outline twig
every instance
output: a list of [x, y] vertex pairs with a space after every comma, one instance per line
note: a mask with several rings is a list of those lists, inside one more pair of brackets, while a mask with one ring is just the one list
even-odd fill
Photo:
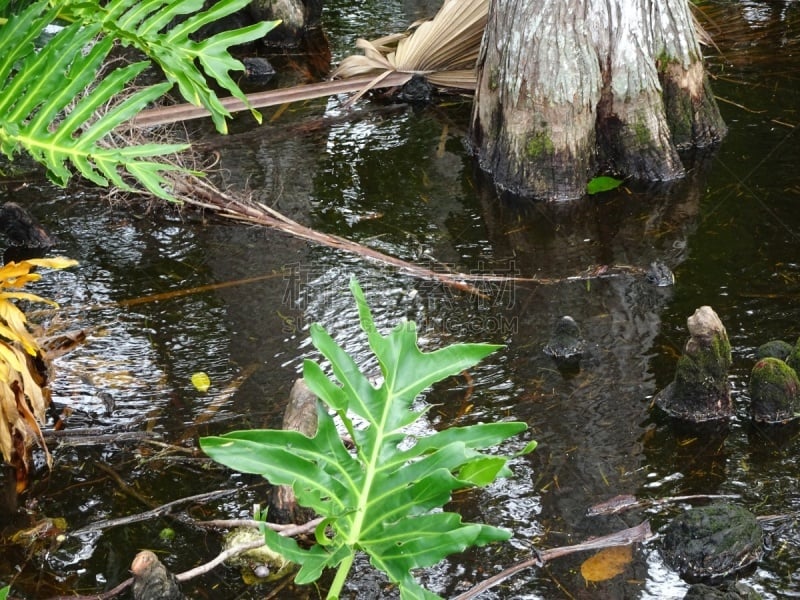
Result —
[[[202, 526], [218, 526], [223, 527], [246, 526], [260, 526], [264, 525], [276, 531], [281, 535], [289, 537], [301, 534], [314, 529], [322, 522], [323, 518], [316, 518], [304, 524], [298, 525], [293, 524], [281, 525], [252, 520], [220, 520], [197, 523]], [[234, 546], [223, 551], [210, 561], [176, 575], [176, 579], [180, 582], [185, 582], [209, 572], [214, 568], [227, 560], [250, 550], [262, 547], [266, 543], [260, 539], [251, 542]], [[116, 596], [121, 593], [133, 583], [133, 578], [129, 578], [119, 584], [111, 590], [102, 593], [83, 596], [61, 596], [49, 598], [48, 600], [107, 600]], [[225, 490], [224, 494], [237, 490]], [[199, 496], [182, 499], [186, 501]]]
[[207, 573], [230, 558], [251, 550], [262, 547], [265, 543], [263, 539], [258, 539], [250, 542], [231, 547], [223, 551], [210, 561], [184, 572], [174, 575], [179, 582], [187, 581], [199, 576]]
[[201, 502], [228, 495], [238, 492], [237, 488], [204, 493], [179, 499], [165, 504], [148, 511], [124, 517], [99, 521], [73, 531], [68, 533], [73, 536], [106, 529], [113, 527], [144, 521], [166, 515], [175, 507], [192, 502]]
[[137, 431], [133, 431], [109, 433], [102, 433], [103, 430], [95, 428], [81, 428], [77, 429], [49, 430], [44, 432], [44, 437], [46, 441], [56, 441], [61, 445], [70, 446], [97, 445], [106, 444], [114, 442], [133, 441], [142, 441], [148, 438], [157, 437], [157, 434], [151, 432]]
[[738, 494], [698, 494], [694, 495], [689, 495], [669, 497], [657, 499], [644, 499], [640, 500], [631, 495], [618, 495], [608, 500], [592, 506], [587, 511], [587, 516], [595, 516], [615, 514], [634, 509], [665, 504], [698, 500], [737, 499], [742, 497]]
[[279, 533], [284, 536], [291, 537], [312, 531], [323, 520], [320, 518], [315, 518], [301, 525], [291, 524], [280, 524], [249, 519], [224, 519], [195, 522], [198, 527], [218, 528], [249, 527], [258, 528], [263, 525]]
[[513, 575], [525, 569], [536, 566], [542, 566], [553, 559], [578, 552], [627, 545], [648, 540], [652, 535], [648, 520], [638, 526], [586, 541], [579, 544], [551, 549], [541, 552], [536, 556], [506, 569], [494, 576], [478, 584], [469, 590], [457, 596], [452, 600], [468, 600], [506, 580]]

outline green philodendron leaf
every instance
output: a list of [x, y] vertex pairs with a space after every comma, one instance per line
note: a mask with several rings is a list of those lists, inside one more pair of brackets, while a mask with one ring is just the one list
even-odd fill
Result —
[[10, 592], [10, 586], [6, 586], [0, 589], [0, 600], [6, 600]]
[[99, 23], [73, 23], [52, 36], [39, 48], [34, 47], [34, 41], [44, 28], [52, 23], [59, 7], [50, 7], [46, 0], [28, 6], [17, 14], [9, 14], [7, 23], [0, 28], [0, 79], [0, 150], [11, 159], [23, 150], [45, 167], [51, 180], [60, 185], [66, 185], [76, 171], [85, 178], [101, 186], [112, 184], [124, 190], [131, 190], [125, 174], [155, 195], [174, 201], [163, 173], [180, 168], [152, 159], [184, 150], [188, 146], [180, 144], [144, 144], [115, 148], [103, 143], [108, 134], [133, 117], [146, 105], [161, 96], [172, 86], [168, 83], [147, 87], [130, 94], [123, 101], [115, 101], [150, 63], [141, 62], [115, 69], [102, 78], [98, 75], [113, 45], [112, 37], [98, 37], [102, 28]]
[[587, 185], [587, 193], [590, 195], [613, 190], [619, 187], [624, 181], [608, 176], [599, 176], [590, 180]]
[[[227, 130], [226, 118], [231, 114], [208, 83], [207, 77], [249, 106], [247, 98], [230, 76], [229, 71], [244, 71], [244, 65], [229, 53], [229, 48], [261, 39], [277, 25], [279, 21], [261, 22], [241, 28], [209, 35], [198, 43], [189, 36], [198, 33], [201, 28], [220, 20], [247, 6], [251, 0], [218, 0], [205, 10], [203, 0], [112, 0], [105, 2], [98, 0], [63, 0], [59, 15], [70, 20], [101, 25], [104, 32], [141, 51], [157, 64], [172, 83], [177, 85], [185, 100], [208, 110], [218, 130], [224, 134]], [[250, 110], [259, 123], [260, 113]]]
[[[507, 457], [481, 453], [526, 429], [524, 422], [487, 423], [411, 436], [405, 430], [427, 412], [413, 409], [414, 400], [432, 384], [471, 367], [500, 346], [485, 344], [457, 344], [432, 352], [421, 352], [414, 323], [401, 323], [384, 336], [377, 330], [363, 293], [354, 279], [350, 286], [358, 307], [360, 322], [381, 368], [381, 385], [373, 385], [347, 353], [318, 324], [311, 329], [312, 342], [331, 364], [334, 378], [328, 378], [317, 363], [305, 361], [304, 380], [321, 401], [316, 434], [311, 438], [292, 431], [261, 430], [243, 431], [200, 439], [201, 448], [213, 459], [239, 471], [261, 474], [275, 485], [292, 485], [299, 504], [313, 509], [325, 519], [326, 529], [309, 551], [271, 531], [266, 533], [267, 544], [301, 566], [296, 583], [313, 583], [327, 567], [338, 569], [328, 597], [337, 598], [357, 550], [367, 552], [373, 565], [385, 572], [400, 588], [401, 598], [428, 599], [438, 597], [420, 587], [411, 574], [414, 569], [434, 565], [449, 555], [471, 546], [508, 539], [510, 532], [483, 524], [462, 523], [460, 515], [440, 510], [458, 488], [484, 486], [509, 473]], [[342, 420], [356, 447], [349, 450], [341, 439], [331, 412]], [[358, 415], [367, 424], [354, 428], [351, 415]]]

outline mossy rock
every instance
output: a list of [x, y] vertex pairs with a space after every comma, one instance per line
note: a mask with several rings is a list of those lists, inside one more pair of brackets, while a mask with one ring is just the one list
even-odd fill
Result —
[[795, 419], [798, 413], [798, 403], [800, 403], [800, 381], [795, 371], [782, 360], [769, 357], [758, 361], [751, 371], [750, 383], [751, 405], [751, 415], [754, 420], [761, 423], [783, 423]]
[[763, 532], [755, 516], [742, 507], [725, 502], [691, 509], [673, 520], [666, 528], [664, 536], [663, 553], [666, 563], [677, 571], [684, 579], [694, 582], [724, 578], [757, 562], [763, 555]]
[[799, 337], [794, 347], [788, 357], [785, 359], [787, 364], [797, 372], [800, 372], [800, 339]]
[[794, 349], [792, 345], [782, 340], [772, 340], [760, 346], [756, 351], [756, 359], [760, 360], [764, 358], [777, 358], [781, 360], [786, 361]]

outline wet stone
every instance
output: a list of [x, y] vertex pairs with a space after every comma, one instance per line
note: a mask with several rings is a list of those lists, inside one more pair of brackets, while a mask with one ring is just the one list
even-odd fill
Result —
[[740, 506], [725, 503], [694, 508], [675, 518], [667, 527], [664, 534], [663, 553], [666, 563], [688, 581], [712, 580], [725, 577], [749, 566], [760, 560], [763, 554], [763, 532], [755, 516]]
[[797, 417], [800, 400], [800, 381], [795, 371], [782, 360], [775, 358], [764, 358], [756, 363], [751, 372], [750, 383], [751, 405], [751, 415], [754, 420], [761, 423], [781, 423], [790, 421]]
[[729, 418], [733, 413], [728, 372], [732, 361], [731, 350], [726, 330], [716, 313], [708, 305], [697, 309], [687, 321], [690, 337], [677, 364], [674, 380], [655, 397], [656, 405], [669, 415], [684, 420], [696, 423]]
[[580, 328], [575, 320], [569, 316], [562, 316], [556, 324], [553, 333], [548, 342], [543, 349], [544, 353], [556, 359], [565, 360], [571, 360], [578, 359], [583, 352], [585, 344], [581, 334]]

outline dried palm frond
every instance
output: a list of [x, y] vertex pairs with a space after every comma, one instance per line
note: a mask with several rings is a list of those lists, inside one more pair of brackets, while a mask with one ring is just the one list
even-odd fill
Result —
[[395, 72], [424, 75], [430, 83], [447, 88], [474, 89], [476, 84], [475, 68], [488, 15], [488, 0], [447, 0], [433, 19], [412, 25], [406, 33], [391, 35], [371, 41], [360, 39], [355, 43], [365, 54], [346, 57], [332, 75], [335, 79], [373, 74], [378, 78], [382, 74]]
[[31, 272], [36, 267], [60, 269], [75, 265], [75, 261], [63, 258], [23, 260], [17, 263], [12, 262], [0, 267], [0, 458], [15, 468], [17, 480], [17, 491], [22, 491], [27, 483], [31, 449], [34, 444], [40, 445], [44, 451], [48, 465], [52, 462], [39, 428], [50, 401], [49, 391], [46, 387], [46, 376], [41, 371], [46, 362], [43, 350], [28, 329], [26, 315], [14, 304], [13, 300], [56, 304], [51, 301], [22, 290], [26, 283], [39, 280], [41, 275]]

